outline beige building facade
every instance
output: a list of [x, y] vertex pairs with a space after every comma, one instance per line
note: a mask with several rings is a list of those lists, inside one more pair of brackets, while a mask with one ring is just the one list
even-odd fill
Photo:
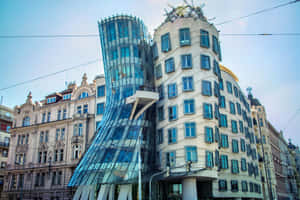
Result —
[[60, 199], [71, 199], [73, 195], [72, 189], [67, 187], [70, 178], [78, 162], [94, 134], [95, 130], [95, 105], [96, 85], [95, 81], [88, 83], [86, 74], [85, 73], [79, 86], [74, 83], [69, 84], [66, 90], [48, 95], [45, 99], [40, 102], [33, 102], [31, 93], [29, 94], [25, 103], [20, 106], [16, 106], [14, 110], [15, 117], [11, 134], [11, 143], [4, 187], [4, 199], [41, 199], [45, 200]]
[[99, 75], [95, 77], [96, 89], [96, 98], [95, 103], [96, 101], [95, 110], [95, 127], [97, 128], [101, 121], [104, 114], [105, 108], [106, 96], [105, 79], [104, 75]]

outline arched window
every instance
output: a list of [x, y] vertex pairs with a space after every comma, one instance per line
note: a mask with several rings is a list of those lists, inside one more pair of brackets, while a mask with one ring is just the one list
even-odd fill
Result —
[[73, 156], [72, 155], [73, 159], [79, 159], [81, 156], [81, 145], [73, 145], [72, 150], [73, 150], [72, 154]]
[[23, 118], [23, 126], [30, 126], [30, 118], [31, 117], [27, 116]]
[[79, 97], [79, 99], [87, 98], [88, 96], [88, 92], [82, 92]]

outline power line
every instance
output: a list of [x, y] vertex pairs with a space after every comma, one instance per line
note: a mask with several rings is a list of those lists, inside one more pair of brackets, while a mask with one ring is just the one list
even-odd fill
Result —
[[0, 39], [17, 39], [24, 38], [30, 39], [41, 38], [39, 39], [48, 38], [80, 38], [95, 37], [99, 37], [99, 35], [97, 34], [56, 34], [52, 35], [46, 34], [48, 35], [0, 35]]
[[224, 33], [226, 34], [219, 34], [222, 36], [300, 36], [300, 33], [236, 33], [228, 34]]
[[103, 60], [98, 58], [99, 59], [92, 60], [85, 63], [80, 64], [72, 66], [73, 67], [69, 67], [62, 70], [51, 73], [44, 75], [28, 80], [11, 85], [3, 88], [0, 88], [0, 91], [4, 91], [4, 90], [12, 88], [25, 84], [39, 80], [45, 78], [56, 75], [60, 73], [61, 73], [75, 69], [81, 67], [89, 65], [97, 62], [101, 60]]
[[300, 2], [300, 0], [293, 0], [291, 1], [290, 1], [286, 3], [281, 4], [270, 8], [268, 8], [254, 12], [255, 13], [251, 13], [247, 15], [235, 18], [233, 18], [229, 20], [224, 21], [216, 24], [214, 25], [222, 25], [233, 22], [234, 21], [239, 20], [250, 17], [251, 16], [257, 15], [265, 12], [268, 12], [275, 9], [286, 6], [292, 4], [299, 2]]

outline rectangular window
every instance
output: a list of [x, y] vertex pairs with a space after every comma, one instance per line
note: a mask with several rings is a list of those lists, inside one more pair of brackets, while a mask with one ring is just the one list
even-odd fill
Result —
[[174, 58], [170, 58], [166, 60], [165, 61], [165, 72], [167, 73], [174, 72], [175, 71], [175, 67]]
[[231, 172], [234, 174], [240, 173], [239, 172], [238, 160], [231, 160]]
[[186, 157], [186, 161], [197, 162], [197, 148], [194, 146], [188, 146], [190, 147], [185, 147]]
[[158, 121], [163, 121], [164, 119], [164, 110], [163, 106], [159, 106], [161, 107], [158, 107]]
[[167, 152], [166, 155], [166, 166], [173, 167], [175, 166], [176, 156], [176, 152]]
[[86, 114], [88, 113], [88, 105], [86, 103], [83, 107], [83, 113]]
[[128, 36], [128, 22], [124, 20], [120, 20], [117, 22], [118, 28], [119, 38], [129, 37]]
[[184, 54], [186, 55], [181, 55], [181, 65], [182, 69], [188, 69], [192, 68], [192, 55], [190, 54]]
[[231, 183], [231, 191], [234, 192], [238, 192], [239, 191], [238, 186], [238, 181], [236, 180], [232, 180]]
[[185, 137], [196, 137], [196, 123], [194, 122], [188, 122], [190, 123], [185, 123]]
[[157, 45], [155, 42], [152, 47], [152, 49], [153, 59], [157, 59], [158, 57], [158, 52]]
[[107, 35], [107, 39], [108, 41], [112, 41], [116, 39], [115, 23], [113, 22], [111, 22], [107, 24], [106, 27]]
[[201, 69], [203, 69], [210, 70], [211, 66], [210, 59], [210, 57], [206, 55], [201, 55]]
[[169, 84], [168, 87], [168, 98], [171, 99], [169, 98], [173, 98], [177, 97], [177, 84], [175, 83], [171, 83], [173, 84]]
[[242, 186], [242, 192], [248, 192], [248, 185], [247, 181], [243, 181], [241, 182]]
[[158, 136], [158, 144], [163, 144], [163, 140], [164, 134], [163, 133], [163, 129], [159, 129], [157, 132]]
[[194, 90], [193, 83], [193, 77], [191, 76], [189, 77], [184, 77], [182, 78], [183, 84], [183, 91], [192, 91]]
[[238, 99], [238, 94], [239, 94], [238, 90], [236, 86], [234, 86], [234, 94]]
[[212, 104], [204, 103], [203, 106], [203, 115], [204, 119], [213, 119], [213, 115]]
[[63, 119], [66, 119], [67, 117], [67, 110], [65, 108], [63, 111]]
[[222, 155], [220, 156], [221, 164], [220, 168], [223, 169], [228, 169], [228, 156], [226, 155]]
[[43, 113], [42, 116], [42, 123], [44, 123], [46, 119], [46, 113]]
[[170, 35], [171, 34], [167, 33], [161, 36], [161, 48], [162, 52], [167, 52], [171, 50], [171, 46]]
[[227, 128], [228, 127], [227, 120], [227, 116], [224, 114], [220, 114], [220, 127], [224, 127]]
[[50, 122], [51, 116], [51, 112], [48, 112], [47, 117], [47, 122]]
[[97, 115], [103, 115], [104, 113], [105, 107], [104, 103], [98, 103], [97, 106]]
[[155, 77], [156, 79], [160, 79], [162, 76], [162, 71], [161, 64], [160, 64], [156, 66], [155, 69]]
[[130, 57], [130, 50], [129, 46], [125, 46], [127, 47], [121, 47], [121, 56], [122, 58], [126, 57]]
[[225, 96], [221, 96], [219, 97], [220, 103], [219, 101], [220, 108], [226, 108], [226, 105]]
[[238, 103], [236, 103], [237, 108], [237, 112], [240, 116], [241, 114], [241, 105]]
[[238, 121], [232, 120], [231, 121], [232, 133], [238, 133], [237, 122]]
[[194, 114], [195, 112], [195, 101], [192, 99], [188, 99], [190, 100], [184, 100], [184, 114]]
[[214, 67], [213, 65], [213, 71], [215, 74], [216, 75], [220, 78], [221, 77], [220, 74], [221, 76], [219, 64], [215, 59], [213, 62]]
[[200, 33], [200, 46], [203, 47], [208, 48], [210, 47], [209, 36], [209, 35], [208, 31], [202, 30], [201, 28]]
[[56, 129], [56, 134], [55, 141], [58, 141], [59, 140], [60, 130], [61, 129]]
[[204, 127], [205, 133], [205, 142], [208, 143], [213, 143], [214, 139], [213, 138], [213, 128], [209, 127]]
[[232, 83], [228, 81], [226, 81], [227, 91], [228, 93], [232, 94]]
[[212, 96], [212, 90], [211, 83], [210, 81], [202, 80], [202, 95], [207, 96]]
[[239, 151], [238, 140], [232, 139], [232, 152], [234, 153], [238, 153]]
[[243, 171], [247, 171], [247, 165], [246, 160], [247, 159], [243, 158], [241, 160], [241, 170]]
[[82, 113], [82, 106], [77, 106], [77, 113], [80, 114]]
[[230, 105], [230, 113], [232, 114], [236, 114], [235, 105], [234, 103], [230, 101], [229, 103]]
[[114, 60], [118, 59], [118, 50], [117, 49], [113, 49], [111, 50], [110, 51], [110, 60]]
[[60, 151], [59, 161], [63, 161], [64, 151], [62, 148]]
[[61, 110], [58, 110], [57, 115], [57, 120], [61, 120]]
[[219, 85], [217, 81], [214, 81], [214, 93], [215, 97], [219, 97], [220, 96], [220, 92]]
[[162, 83], [159, 87], [158, 85], [157, 91], [158, 89], [159, 96], [159, 100], [165, 99], [164, 98], [164, 87]]
[[168, 129], [168, 144], [172, 144], [177, 142], [177, 128], [172, 128]]
[[227, 191], [227, 180], [219, 180], [219, 191], [223, 192], [221, 191]]
[[228, 148], [229, 147], [228, 142], [228, 135], [222, 134], [221, 135], [221, 147], [226, 148]]
[[170, 106], [168, 107], [169, 121], [176, 120], [177, 118], [177, 106]]
[[244, 131], [243, 123], [240, 119], [239, 122], [239, 129], [240, 133], [243, 133]]
[[212, 168], [214, 166], [213, 159], [213, 152], [207, 151], [206, 152], [206, 167], [208, 168]]
[[246, 151], [245, 140], [241, 138], [240, 143], [242, 153], [243, 152], [245, 152]]
[[215, 142], [219, 143], [220, 141], [220, 136], [219, 129], [216, 125], [215, 128]]
[[220, 79], [219, 82], [219, 86], [220, 90], [224, 91], [222, 90], [224, 90], [223, 79]]
[[180, 46], [187, 46], [191, 44], [190, 33], [190, 32], [189, 28], [183, 28], [179, 30]]
[[213, 52], [218, 55], [219, 51], [218, 45], [218, 41], [217, 37], [213, 35], [212, 37], [213, 39]]
[[97, 89], [97, 97], [104, 97], [105, 95], [105, 86], [104, 85], [102, 86], [98, 86]]

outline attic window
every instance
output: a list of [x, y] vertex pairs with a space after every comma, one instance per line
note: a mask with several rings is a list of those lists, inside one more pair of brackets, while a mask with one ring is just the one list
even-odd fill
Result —
[[55, 103], [56, 101], [56, 97], [52, 97], [47, 99], [47, 104], [51, 103]]
[[82, 92], [79, 97], [79, 99], [87, 98], [88, 97], [88, 93], [86, 92]]
[[63, 100], [71, 99], [71, 93], [63, 95]]

